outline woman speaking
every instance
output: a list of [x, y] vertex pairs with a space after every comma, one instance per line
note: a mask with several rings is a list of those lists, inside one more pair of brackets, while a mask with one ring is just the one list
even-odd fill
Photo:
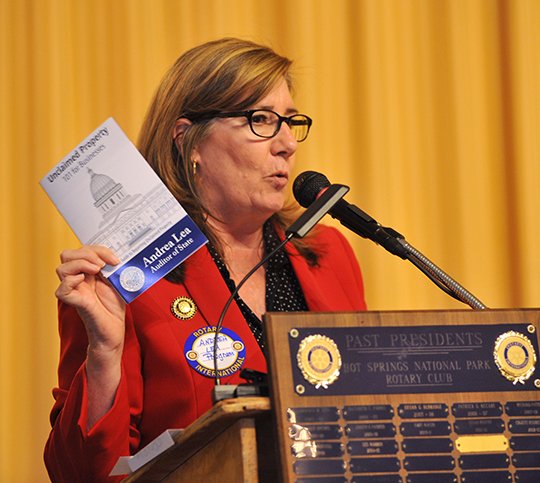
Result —
[[[61, 347], [58, 387], [53, 390], [55, 401], [51, 414], [52, 429], [45, 450], [45, 460], [52, 481], [87, 482], [115, 481], [107, 476], [118, 458], [135, 453], [167, 428], [184, 428], [211, 407], [211, 393], [214, 383], [213, 371], [202, 369], [189, 347], [191, 342], [210, 333], [229, 297], [243, 277], [284, 239], [284, 229], [292, 222], [297, 209], [286, 208], [286, 194], [298, 145], [306, 139], [313, 121], [298, 110], [292, 96], [291, 61], [268, 48], [248, 41], [229, 38], [203, 44], [184, 53], [167, 73], [155, 94], [140, 132], [139, 150], [208, 239], [208, 244], [127, 306], [99, 273], [105, 265], [120, 263], [111, 250], [102, 246], [87, 246], [62, 252], [57, 272], [60, 282], [57, 290]], [[266, 372], [262, 314], [273, 311], [355, 311], [365, 309], [361, 272], [351, 248], [337, 229], [319, 226], [308, 239], [295, 240], [254, 273], [240, 289], [224, 318], [223, 331], [242, 343], [245, 354], [222, 379], [223, 384], [239, 384], [242, 367]]]

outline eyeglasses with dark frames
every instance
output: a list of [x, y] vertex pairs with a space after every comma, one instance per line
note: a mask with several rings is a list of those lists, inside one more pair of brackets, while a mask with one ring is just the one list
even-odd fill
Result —
[[286, 123], [297, 142], [303, 142], [307, 137], [313, 120], [305, 114], [294, 114], [290, 116], [282, 116], [274, 111], [266, 109], [251, 110], [232, 112], [211, 112], [189, 115], [185, 115], [186, 118], [195, 123], [206, 121], [215, 118], [223, 118], [246, 117], [251, 130], [256, 135], [263, 138], [271, 138], [277, 135], [283, 123]]

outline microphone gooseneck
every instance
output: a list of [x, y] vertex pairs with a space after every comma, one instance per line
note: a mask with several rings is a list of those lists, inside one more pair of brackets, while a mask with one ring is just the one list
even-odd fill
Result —
[[219, 346], [218, 347], [219, 333], [220, 333], [225, 315], [229, 307], [238, 293], [240, 289], [251, 276], [265, 263], [276, 253], [288, 243], [293, 236], [292, 232], [272, 251], [268, 254], [250, 270], [238, 284], [228, 299], [222, 310], [216, 326], [214, 337], [213, 352], [214, 374], [215, 385], [219, 386], [221, 383], [219, 374], [218, 359], [217, 355]]
[[218, 341], [224, 318], [227, 311], [240, 289], [252, 275], [276, 253], [284, 247], [293, 237], [297, 238], [301, 238], [307, 234], [320, 220], [330, 210], [338, 203], [349, 190], [349, 188], [341, 185], [336, 185], [330, 187], [313, 203], [286, 229], [285, 233], [286, 237], [273, 251], [268, 254], [247, 273], [238, 284], [228, 299], [222, 310], [216, 326], [214, 337], [213, 352], [214, 376], [216, 386], [221, 386], [218, 363]]
[[[384, 227], [362, 210], [340, 198], [328, 212], [343, 225], [355, 233], [380, 245], [391, 253], [403, 259], [409, 260], [440, 288], [449, 295], [475, 309], [487, 309], [484, 304], [436, 265], [406, 241], [403, 235], [389, 227]], [[293, 185], [293, 194], [301, 206], [310, 207], [312, 203], [316, 203], [320, 197], [324, 196], [325, 192], [336, 187], [347, 187], [343, 185], [333, 185], [323, 174], [313, 171], [307, 171], [300, 174], [296, 179]]]

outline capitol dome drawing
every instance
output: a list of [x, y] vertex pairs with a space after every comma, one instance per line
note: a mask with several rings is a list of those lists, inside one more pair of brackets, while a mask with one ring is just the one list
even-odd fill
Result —
[[90, 184], [90, 189], [94, 202], [94, 206], [100, 210], [104, 215], [125, 199], [126, 197], [122, 184], [116, 182], [109, 176], [102, 174], [98, 174], [89, 169], [87, 170], [91, 177]]

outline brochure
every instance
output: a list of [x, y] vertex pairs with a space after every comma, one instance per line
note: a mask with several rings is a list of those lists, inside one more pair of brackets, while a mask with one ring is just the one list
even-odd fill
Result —
[[129, 303], [180, 264], [207, 242], [206, 238], [114, 120], [109, 118], [77, 146], [39, 182], [83, 245], [104, 245], [112, 249], [121, 261], [120, 265], [103, 267], [102, 273], [117, 290], [124, 300]]
[[179, 429], [168, 429], [161, 434], [133, 456], [123, 456], [119, 458], [108, 476], [127, 475], [133, 473], [148, 462], [155, 458], [169, 448], [174, 446], [175, 442], [174, 438], [183, 431]]

